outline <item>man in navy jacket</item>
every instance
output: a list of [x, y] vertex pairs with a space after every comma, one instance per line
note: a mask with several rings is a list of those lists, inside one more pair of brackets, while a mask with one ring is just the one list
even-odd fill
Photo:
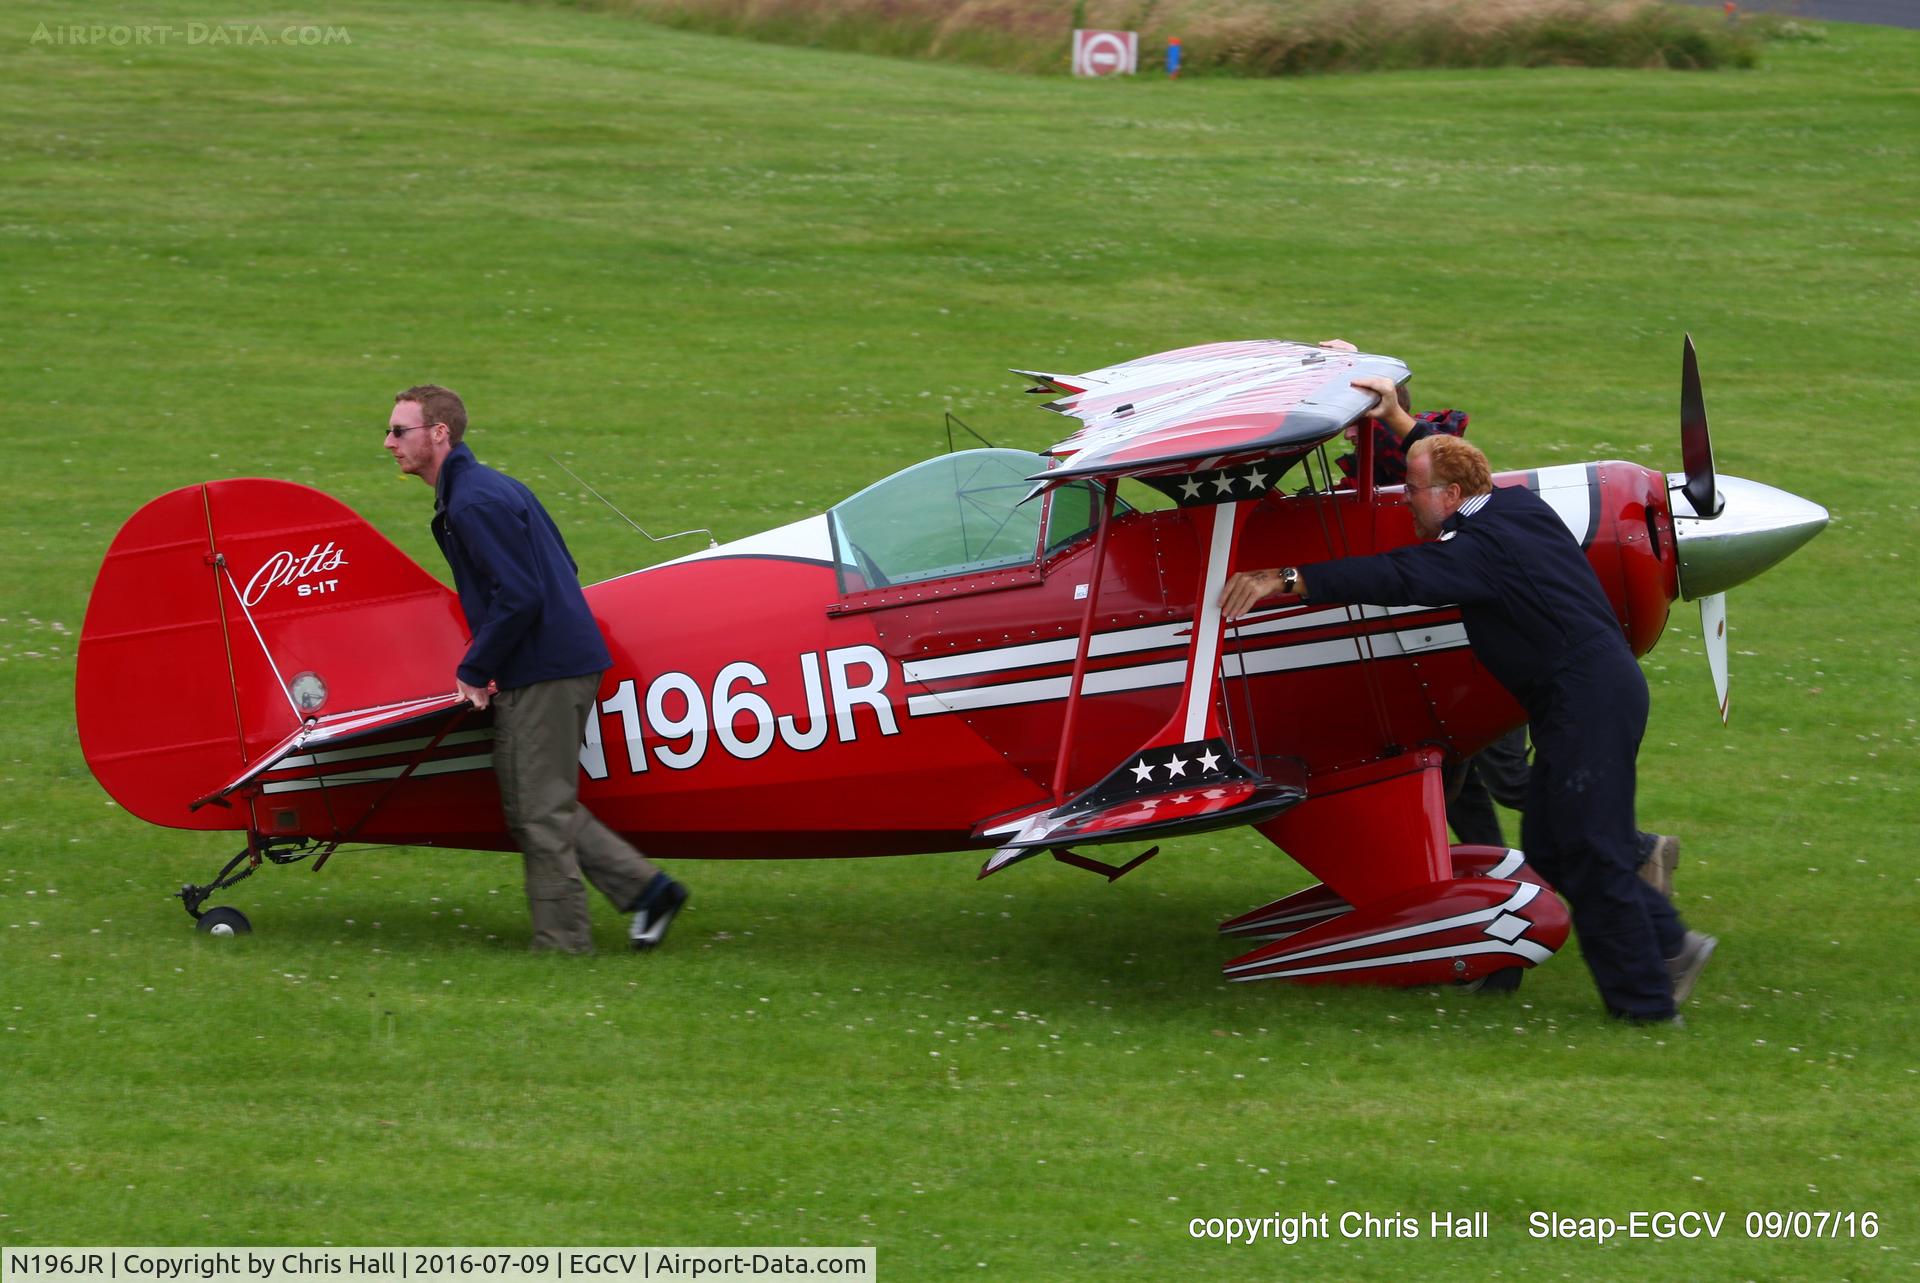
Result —
[[579, 745], [610, 655], [578, 583], [577, 569], [556, 526], [527, 486], [480, 464], [463, 441], [467, 416], [459, 396], [437, 385], [419, 385], [397, 395], [385, 443], [403, 473], [419, 476], [435, 489], [434, 537], [448, 560], [472, 639], [456, 670], [456, 686], [478, 709], [494, 709], [494, 764], [507, 825], [523, 853], [535, 951], [591, 952], [592, 940], [582, 874], [623, 911], [635, 914], [629, 935], [636, 950], [657, 946], [688, 892], [592, 815], [578, 800]]
[[1493, 487], [1483, 454], [1455, 438], [1429, 437], [1410, 449], [1406, 494], [1422, 542], [1382, 554], [1236, 575], [1226, 584], [1222, 611], [1231, 619], [1274, 592], [1297, 593], [1306, 601], [1390, 605], [1458, 605], [1475, 656], [1529, 713], [1536, 755], [1523, 822], [1522, 846], [1529, 861], [1568, 899], [1587, 963], [1609, 1011], [1633, 1020], [1671, 1020], [1715, 945], [1711, 937], [1687, 931], [1668, 899], [1640, 878], [1634, 814], [1635, 759], [1648, 714], [1648, 687], [1594, 571], [1560, 517], [1526, 487]]

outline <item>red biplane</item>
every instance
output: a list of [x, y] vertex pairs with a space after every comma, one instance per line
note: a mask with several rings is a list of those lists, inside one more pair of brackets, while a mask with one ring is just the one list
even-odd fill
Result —
[[[1081, 426], [1049, 454], [990, 448], [939, 456], [879, 481], [818, 516], [586, 588], [614, 658], [580, 752], [583, 800], [608, 824], [658, 858], [827, 858], [991, 848], [981, 877], [1041, 852], [1116, 878], [1155, 852], [1107, 865], [1082, 849], [1250, 824], [1322, 882], [1223, 924], [1223, 933], [1266, 943], [1224, 964], [1230, 978], [1409, 984], [1470, 980], [1547, 959], [1568, 934], [1567, 912], [1516, 851], [1448, 845], [1440, 768], [1525, 721], [1521, 710], [1474, 660], [1455, 608], [1271, 607], [1223, 627], [1218, 602], [1229, 571], [1382, 551], [1414, 540], [1402, 489], [1371, 484], [1370, 433], [1360, 432], [1355, 485], [1328, 466], [1328, 447], [1373, 404], [1354, 378], [1409, 375], [1398, 359], [1287, 342], [1249, 341], [1185, 348], [1071, 376], [1020, 371]], [[247, 927], [238, 911], [202, 904], [263, 863], [325, 858], [343, 841], [511, 850], [489, 767], [489, 719], [447, 689], [468, 637], [455, 595], [335, 499], [292, 483], [243, 478], [176, 489], [134, 513], [113, 542], [92, 594], [80, 645], [76, 708], [85, 757], [104, 788], [132, 814], [159, 825], [244, 832], [248, 843], [212, 883], [179, 893], [202, 926]], [[1700, 598], [1723, 717], [1726, 707], [1723, 591], [1790, 554], [1825, 525], [1825, 510], [1780, 490], [1715, 474], [1690, 341], [1683, 376], [1682, 474], [1611, 460], [1498, 475], [1549, 500], [1587, 551], [1637, 655], [1657, 643], [1675, 597]], [[1166, 497], [1158, 507], [1119, 498], [1126, 477]], [[139, 717], [159, 685], [169, 715]]]

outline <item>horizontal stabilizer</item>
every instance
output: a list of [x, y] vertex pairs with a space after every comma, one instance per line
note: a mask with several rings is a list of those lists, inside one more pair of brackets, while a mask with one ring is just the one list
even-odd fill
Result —
[[[449, 737], [436, 734], [473, 711], [465, 696], [455, 693], [375, 708], [348, 711], [315, 719], [280, 742], [219, 789], [193, 801], [191, 809], [222, 802], [268, 775], [308, 766], [307, 778], [332, 783], [362, 783], [397, 776], [399, 772], [372, 774], [364, 767], [346, 767], [329, 774], [323, 767], [367, 757], [415, 752], [446, 743]], [[489, 731], [478, 729], [467, 732], [461, 743], [490, 737]]]

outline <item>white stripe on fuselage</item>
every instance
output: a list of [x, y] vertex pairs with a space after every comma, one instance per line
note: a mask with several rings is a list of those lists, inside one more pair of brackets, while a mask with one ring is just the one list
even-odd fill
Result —
[[[1057, 676], [909, 696], [908, 713], [915, 717], [967, 710], [1061, 700], [1067, 697], [1069, 677]], [[1219, 668], [1225, 676], [1257, 675], [1351, 663], [1360, 657], [1355, 645], [1358, 634], [1350, 635], [1223, 656]], [[1464, 624], [1453, 623], [1364, 635], [1375, 658], [1395, 658], [1416, 650], [1423, 653], [1466, 647]], [[1082, 690], [1087, 695], [1181, 685], [1186, 677], [1185, 659], [1087, 673]]]
[[1536, 493], [1555, 510], [1583, 550], [1594, 533], [1595, 508], [1589, 478], [1589, 465], [1584, 463], [1548, 467], [1536, 470]]
[[[1058, 640], [977, 651], [903, 663], [903, 673], [908, 681], [925, 682], [1073, 661], [1077, 651], [1077, 640]], [[1116, 630], [1095, 635], [1089, 643], [1089, 655], [1094, 658], [1187, 645], [1191, 627], [1191, 621]]]

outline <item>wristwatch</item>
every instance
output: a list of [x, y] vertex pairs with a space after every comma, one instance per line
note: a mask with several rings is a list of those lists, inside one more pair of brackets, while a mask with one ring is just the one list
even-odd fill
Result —
[[1280, 569], [1282, 592], [1289, 594], [1297, 594], [1299, 590], [1300, 575], [1297, 567], [1287, 566]]

